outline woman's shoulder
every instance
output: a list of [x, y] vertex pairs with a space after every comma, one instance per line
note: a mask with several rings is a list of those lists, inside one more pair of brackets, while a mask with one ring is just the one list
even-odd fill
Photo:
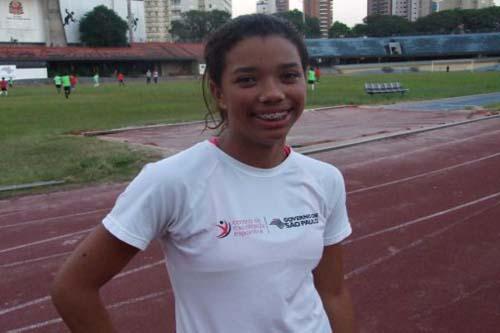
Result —
[[215, 162], [210, 149], [210, 143], [203, 141], [192, 146], [178, 153], [153, 163], [152, 164], [151, 172], [158, 176], [174, 176], [177, 178], [183, 177], [184, 175], [192, 177], [194, 174], [199, 175], [210, 169], [210, 165]]
[[339, 178], [343, 178], [341, 171], [333, 164], [318, 160], [308, 156], [298, 153], [294, 153], [294, 156], [296, 163], [303, 172], [308, 174], [312, 177], [318, 179], [321, 181], [328, 179], [336, 180]]

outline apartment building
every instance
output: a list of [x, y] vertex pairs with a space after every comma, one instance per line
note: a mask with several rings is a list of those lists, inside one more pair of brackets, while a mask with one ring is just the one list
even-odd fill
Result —
[[[392, 5], [393, 5], [391, 0], [368, 0], [367, 5], [367, 16], [378, 15], [392, 15], [392, 10], [393, 12]], [[406, 11], [405, 7], [406, 5], [407, 0], [400, 0], [400, 2], [401, 2], [405, 2], [405, 6], [401, 3], [399, 5], [400, 9]]]
[[268, 14], [272, 14], [278, 12], [284, 12], [289, 11], [289, 1], [287, 0], [259, 0], [256, 4], [256, 12], [259, 13]]
[[290, 10], [289, 0], [275, 0], [276, 11], [279, 12], [285, 12]]
[[494, 0], [443, 0], [438, 3], [439, 11], [455, 9], [478, 9], [490, 7], [495, 5]]
[[164, 42], [170, 40], [170, 36], [169, 32], [170, 26], [170, 4], [171, 0], [144, 0], [144, 7], [146, 31], [146, 35], [147, 41], [152, 42]]
[[203, 11], [220, 10], [232, 13], [232, 0], [144, 0], [145, 13], [147, 37], [147, 41], [168, 41], [172, 39], [169, 33], [172, 20], [180, 19], [182, 13], [192, 10], [199, 10]]
[[256, 13], [265, 14], [272, 14], [276, 12], [276, 4], [275, 0], [261, 0], [256, 2]]
[[368, 0], [367, 13], [368, 16], [375, 15], [392, 15], [404, 17], [410, 21], [415, 21], [419, 18], [429, 15], [432, 11], [432, 0]]
[[320, 22], [320, 26], [321, 34], [322, 38], [328, 38], [328, 31], [332, 24], [333, 16], [333, 11], [332, 7], [333, 3], [333, 0], [303, 0], [303, 7], [305, 15], [318, 18]]

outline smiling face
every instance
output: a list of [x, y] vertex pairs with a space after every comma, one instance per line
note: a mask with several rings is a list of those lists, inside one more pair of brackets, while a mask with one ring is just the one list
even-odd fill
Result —
[[304, 72], [298, 50], [295, 45], [285, 38], [275, 35], [263, 37], [250, 37], [238, 42], [226, 55], [224, 68], [221, 81], [219, 86], [212, 82], [210, 87], [219, 107], [227, 116], [227, 126], [222, 136], [225, 142], [248, 149], [259, 147], [284, 146], [286, 136], [293, 125], [303, 112], [305, 102], [306, 88]]

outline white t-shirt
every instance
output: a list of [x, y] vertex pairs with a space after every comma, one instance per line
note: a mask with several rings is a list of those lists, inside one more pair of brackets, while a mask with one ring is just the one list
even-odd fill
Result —
[[333, 166], [293, 152], [279, 165], [270, 169], [261, 169], [246, 165], [229, 156], [210, 142], [204, 141], [176, 155], [146, 166], [142, 171], [119, 197], [114, 208], [103, 222], [106, 228], [119, 239], [139, 249], [145, 249], [153, 239], [158, 238], [162, 244], [175, 297], [175, 305], [177, 333], [241, 333], [292, 332], [331, 333], [331, 328], [320, 298], [314, 286], [312, 271], [320, 260], [324, 246], [340, 242], [351, 233], [345, 202], [345, 188], [341, 173]]

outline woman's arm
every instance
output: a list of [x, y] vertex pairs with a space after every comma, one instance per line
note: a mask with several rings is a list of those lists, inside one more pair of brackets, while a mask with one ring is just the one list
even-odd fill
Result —
[[63, 265], [55, 278], [51, 292], [53, 302], [61, 316], [72, 332], [114, 332], [109, 316], [100, 298], [99, 289], [114, 276], [120, 272], [139, 250], [134, 247], [123, 242], [112, 235], [100, 224], [75, 250]]
[[340, 244], [326, 246], [319, 264], [313, 272], [315, 286], [319, 293], [332, 327], [335, 333], [348, 333], [357, 332], [355, 324], [353, 308], [350, 294], [344, 282], [343, 264], [342, 255], [342, 248]]

